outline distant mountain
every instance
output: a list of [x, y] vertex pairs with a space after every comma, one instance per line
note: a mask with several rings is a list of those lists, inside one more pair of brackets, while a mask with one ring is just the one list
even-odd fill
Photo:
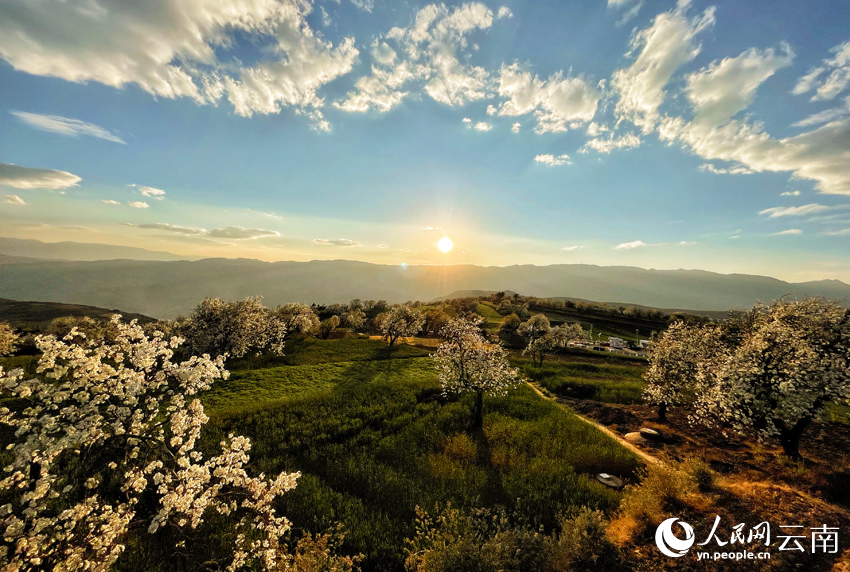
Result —
[[[434, 299], [435, 302], [459, 298], [478, 297], [485, 297], [498, 293], [494, 290], [458, 290], [446, 295], [440, 296]], [[517, 293], [506, 289], [503, 294], [507, 296], [512, 296]]]
[[5, 264], [21, 263], [32, 262], [43, 262], [46, 260], [43, 258], [28, 257], [18, 256], [14, 256], [0, 253], [0, 265]]
[[119, 310], [80, 305], [44, 302], [18, 301], [0, 298], [0, 322], [8, 322], [14, 327], [26, 330], [35, 329], [42, 330], [55, 318], [70, 316], [79, 317], [88, 317], [98, 319], [108, 318], [117, 313], [122, 315], [126, 321], [137, 319], [141, 324], [153, 321], [153, 318], [139, 314], [127, 313]]
[[484, 267], [469, 265], [447, 266], [391, 266], [352, 261], [268, 262], [244, 259], [206, 259], [195, 261], [144, 261], [122, 260], [79, 262], [60, 261], [7, 264], [0, 267], [0, 296], [8, 298], [51, 301], [117, 308], [166, 319], [187, 313], [206, 296], [233, 299], [262, 294], [268, 306], [293, 301], [322, 304], [360, 299], [384, 299], [391, 303], [409, 300], [432, 300], [448, 292], [481, 290], [488, 291], [513, 291], [541, 297], [567, 297], [601, 301], [618, 300], [659, 308], [688, 308], [694, 310], [723, 310], [749, 307], [759, 300], [768, 301], [788, 294], [798, 297], [820, 295], [847, 301], [850, 297], [850, 286], [839, 281], [828, 280], [794, 284], [763, 276], [736, 274], [727, 275], [698, 270], [650, 270], [632, 267], [606, 267], [587, 265]]
[[[164, 261], [187, 260], [196, 260], [200, 257], [193, 257], [181, 256], [166, 252], [148, 250], [141, 248], [91, 243], [66, 242], [50, 243], [34, 240], [7, 238], [0, 237], [0, 255], [46, 259], [85, 261], [126, 259], [133, 260], [157, 260]], [[0, 263], [4, 263], [1, 256]]]

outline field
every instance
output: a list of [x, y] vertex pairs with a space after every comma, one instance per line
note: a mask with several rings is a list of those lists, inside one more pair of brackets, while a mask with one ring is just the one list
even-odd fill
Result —
[[595, 473], [606, 472], [631, 478], [638, 464], [634, 456], [615, 442], [552, 403], [541, 400], [530, 388], [520, 387], [507, 397], [486, 399], [484, 430], [467, 434], [464, 429], [472, 404], [469, 398], [445, 400], [441, 395], [432, 361], [422, 349], [401, 345], [388, 357], [385, 345], [376, 340], [320, 340], [293, 343], [288, 365], [272, 364], [259, 368], [233, 367], [232, 378], [203, 397], [211, 419], [206, 440], [210, 447], [231, 431], [252, 438], [254, 468], [267, 474], [298, 470], [303, 473], [297, 488], [284, 497], [281, 509], [297, 527], [318, 533], [341, 521], [347, 532], [342, 552], [365, 555], [363, 570], [401, 570], [405, 538], [413, 537], [416, 506], [430, 511], [447, 503], [459, 508], [500, 507], [551, 532], [559, 514], [581, 505], [610, 512], [618, 506], [620, 494], [594, 481]]
[[[252, 472], [274, 475], [282, 471], [301, 471], [297, 488], [283, 496], [278, 509], [293, 522], [294, 534], [324, 532], [342, 523], [346, 538], [337, 551], [352, 555], [363, 554], [363, 571], [397, 571], [403, 569], [405, 540], [414, 536], [417, 506], [433, 513], [449, 505], [465, 511], [477, 508], [503, 509], [510, 519], [550, 533], [557, 528], [558, 517], [578, 507], [598, 508], [610, 514], [617, 509], [622, 494], [597, 483], [594, 475], [603, 471], [633, 481], [639, 464], [635, 456], [615, 441], [523, 385], [501, 398], [486, 398], [483, 429], [466, 432], [472, 397], [443, 398], [428, 350], [402, 344], [390, 351], [378, 340], [351, 338], [332, 340], [303, 339], [289, 342], [283, 358], [246, 358], [228, 363], [232, 376], [201, 396], [211, 420], [204, 430], [203, 449], [212, 454], [228, 433], [242, 434], [252, 439]], [[181, 554], [162, 552], [169, 539], [141, 536], [135, 539], [117, 567], [121, 570], [195, 570], [197, 562], [212, 561], [230, 551], [232, 538], [226, 525], [211, 517]], [[3, 368], [23, 367], [32, 373], [34, 357], [0, 358]], [[523, 368], [525, 360], [518, 357], [516, 364]]]
[[[359, 568], [367, 572], [401, 572], [413, 547], [422, 546], [422, 522], [441, 522], [442, 529], [488, 541], [490, 549], [509, 537], [509, 544], [537, 534], [547, 542], [563, 542], [566, 518], [576, 519], [580, 508], [598, 509], [609, 521], [592, 538], [609, 543], [587, 548], [593, 561], [562, 563], [558, 570], [654, 570], [668, 567], [669, 561], [654, 548], [654, 528], [671, 514], [690, 521], [701, 538], [717, 514], [726, 522], [787, 519], [802, 522], [814, 515], [831, 525], [850, 526], [846, 440], [850, 437], [847, 407], [830, 406], [827, 422], [814, 424], [804, 440], [805, 463], [788, 462], [774, 447], [741, 439], [721, 439], [716, 431], [690, 425], [687, 410], [674, 408], [667, 423], [659, 423], [653, 408], [641, 402], [646, 358], [569, 348], [548, 355], [539, 367], [517, 347], [510, 350], [510, 362], [545, 398], [523, 383], [503, 397], [485, 397], [483, 428], [467, 430], [474, 396], [444, 396], [430, 355], [439, 339], [414, 337], [391, 348], [374, 335], [340, 332], [330, 340], [301, 335], [287, 341], [284, 355], [251, 355], [226, 362], [231, 376], [200, 396], [210, 420], [203, 430], [201, 449], [213, 456], [230, 433], [252, 439], [250, 473], [273, 477], [282, 472], [301, 472], [297, 487], [277, 500], [276, 509], [292, 521], [290, 545], [307, 535], [341, 530], [345, 536], [331, 547], [336, 554], [360, 557]], [[233, 523], [209, 513], [202, 525], [187, 538], [166, 527], [152, 535], [130, 532], [126, 551], [115, 567], [123, 572], [221, 570], [233, 549]], [[688, 468], [654, 474], [618, 437], [643, 427], [659, 429], [663, 438], [641, 444], [639, 453], [654, 468], [654, 457], [675, 466], [696, 467], [708, 484], [699, 494], [681, 479]], [[834, 562], [828, 557], [780, 555], [758, 570], [812, 569], [827, 572]], [[496, 334], [502, 316], [484, 299], [475, 308], [491, 334]], [[35, 375], [36, 356], [0, 357], [3, 369], [19, 367]], [[624, 491], [607, 488], [595, 479], [599, 472], [619, 476], [630, 486]], [[472, 521], [444, 521], [450, 507]], [[700, 563], [681, 560], [682, 569], [699, 569]], [[475, 550], [466, 539], [453, 549]], [[502, 529], [474, 529], [498, 521]], [[19, 408], [21, 403], [6, 399], [0, 405]], [[471, 567], [438, 567], [433, 570], [467, 570]], [[537, 550], [544, 545], [531, 543], [522, 550]], [[724, 563], [711, 569], [730, 570]]]

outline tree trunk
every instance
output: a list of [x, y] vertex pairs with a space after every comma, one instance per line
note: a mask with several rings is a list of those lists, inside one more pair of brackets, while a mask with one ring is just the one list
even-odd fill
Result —
[[666, 422], [667, 420], [667, 407], [668, 407], [667, 403], [663, 403], [658, 405], [658, 420], [662, 422]]
[[473, 410], [469, 422], [467, 426], [467, 430], [474, 430], [482, 427], [483, 423], [483, 390], [477, 390]]
[[779, 439], [785, 455], [791, 459], [798, 460], [802, 458], [799, 451], [799, 443], [803, 433], [809, 424], [811, 420], [799, 420], [792, 428], [788, 429], [780, 426], [780, 432]]

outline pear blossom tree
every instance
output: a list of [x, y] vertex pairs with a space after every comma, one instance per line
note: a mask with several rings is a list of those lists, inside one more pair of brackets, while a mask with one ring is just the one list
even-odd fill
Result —
[[480, 331], [481, 318], [473, 316], [455, 318], [446, 325], [441, 332], [442, 342], [432, 357], [435, 361], [444, 395], [471, 392], [475, 394], [475, 403], [467, 429], [471, 430], [482, 427], [483, 421], [483, 395], [505, 395], [509, 389], [520, 383], [520, 373], [514, 368], [510, 367], [507, 357], [507, 353], [501, 346], [486, 342]]
[[720, 329], [713, 325], [699, 326], [690, 325], [682, 321], [676, 321], [655, 339], [649, 349], [649, 366], [643, 376], [646, 386], [643, 392], [643, 397], [646, 402], [657, 406], [657, 414], [660, 421], [666, 421], [668, 408], [685, 404], [694, 399], [696, 394], [698, 372], [701, 367], [706, 367], [712, 354], [720, 349]]
[[519, 333], [532, 339], [540, 337], [549, 332], [551, 328], [551, 325], [547, 317], [544, 314], [540, 313], [533, 316], [521, 324], [518, 330]]
[[5, 323], [0, 323], [0, 356], [4, 356], [13, 354], [17, 348], [20, 337], [9, 324], [4, 322]]
[[388, 311], [377, 316], [376, 321], [378, 327], [382, 333], [382, 339], [389, 342], [390, 349], [398, 339], [402, 337], [413, 336], [421, 330], [425, 322], [425, 316], [419, 311], [409, 304], [401, 304], [393, 307]]
[[285, 330], [284, 338], [296, 333], [308, 334], [316, 331], [319, 325], [319, 318], [310, 306], [295, 302], [297, 303], [290, 303], [279, 306], [273, 310], [273, 316], [278, 320]]
[[332, 315], [326, 319], [321, 321], [318, 328], [318, 335], [321, 339], [326, 340], [335, 329], [340, 325], [341, 321], [338, 315]]
[[274, 313], [267, 310], [262, 304], [260, 297], [248, 297], [243, 300], [231, 302], [225, 302], [218, 298], [207, 298], [193, 310], [184, 327], [189, 349], [194, 354], [227, 355], [233, 357], [242, 357], [251, 352], [259, 353], [266, 348], [276, 354], [282, 354], [287, 330], [286, 324]]
[[352, 308], [342, 314], [342, 323], [347, 327], [353, 330], [359, 329], [366, 321], [366, 314], [359, 308]]
[[589, 339], [587, 334], [578, 323], [572, 323], [567, 325], [551, 328], [543, 334], [536, 337], [532, 337], [528, 345], [523, 352], [523, 354], [531, 354], [534, 364], [541, 367], [546, 353], [549, 353], [558, 348], [564, 348], [571, 342]]
[[274, 500], [295, 486], [300, 473], [282, 473], [272, 480], [248, 475], [250, 442], [246, 437], [229, 435], [221, 444], [221, 454], [207, 458], [196, 448], [207, 417], [196, 395], [217, 380], [229, 377], [222, 356], [212, 359], [206, 355], [173, 364], [173, 351], [183, 342], [179, 337], [165, 339], [160, 331], [149, 338], [135, 321], [125, 325], [116, 315], [110, 322], [117, 332], [113, 340], [87, 340], [74, 329], [63, 339], [40, 335], [35, 342], [43, 354], [38, 365], [39, 378], [25, 379], [20, 369], [0, 373], [0, 391], [4, 397], [14, 397], [19, 406], [0, 408], [0, 422], [14, 430], [14, 438], [7, 448], [10, 460], [0, 483], [0, 493], [6, 504], [0, 506], [0, 567], [4, 570], [108, 571], [125, 550], [130, 528], [154, 533], [166, 526], [179, 533], [197, 528], [209, 514], [227, 515], [235, 521], [236, 535], [228, 571], [244, 568], [272, 570], [288, 569], [288, 557], [279, 540], [290, 528], [289, 520], [275, 513]]
[[693, 419], [730, 428], [738, 434], [753, 435], [759, 439], [777, 439], [787, 456], [798, 459], [800, 439], [813, 420], [822, 415], [830, 403], [850, 404], [850, 310], [823, 298], [811, 298], [798, 301], [778, 300], [769, 305], [760, 304], [751, 312], [745, 328], [725, 336], [706, 336], [701, 342], [708, 346], [708, 351], [701, 352], [697, 370], [698, 393]]

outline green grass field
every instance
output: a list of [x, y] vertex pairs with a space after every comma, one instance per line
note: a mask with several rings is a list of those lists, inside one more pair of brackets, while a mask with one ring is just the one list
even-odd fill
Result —
[[499, 506], [550, 531], [556, 526], [557, 515], [579, 505], [612, 510], [619, 504], [619, 494], [595, 482], [594, 475], [601, 472], [632, 476], [638, 464], [630, 452], [554, 404], [542, 400], [524, 385], [504, 398], [486, 398], [484, 430], [469, 434], [463, 431], [472, 405], [471, 397], [443, 400], [432, 361], [415, 348], [400, 346], [392, 359], [372, 359], [384, 349], [373, 340], [335, 340], [321, 343], [310, 342], [288, 356], [295, 364], [248, 369], [244, 361], [231, 377], [203, 397], [211, 421], [205, 431], [205, 442], [211, 449], [229, 433], [244, 434], [253, 440], [252, 465], [257, 472], [273, 475], [281, 471], [302, 471], [298, 487], [283, 498], [279, 509], [291, 519], [296, 529], [319, 533], [342, 521], [347, 533], [342, 552], [366, 554], [363, 570], [399, 570], [403, 568], [405, 538], [413, 537], [416, 505], [431, 510], [448, 502], [464, 509]]
[[[347, 534], [339, 551], [346, 554], [364, 554], [363, 571], [397, 571], [403, 569], [405, 540], [415, 535], [415, 507], [431, 511], [448, 503], [463, 510], [502, 507], [515, 519], [550, 532], [556, 529], [558, 516], [582, 505], [611, 512], [619, 505], [620, 494], [597, 483], [595, 473], [604, 472], [632, 478], [639, 464], [634, 456], [615, 442], [555, 404], [542, 399], [526, 386], [520, 386], [505, 397], [486, 398], [483, 430], [468, 433], [464, 430], [472, 407], [472, 395], [443, 399], [433, 363], [425, 349], [402, 345], [388, 352], [384, 343], [374, 340], [352, 338], [335, 340], [298, 340], [288, 343], [284, 358], [246, 358], [228, 363], [232, 376], [201, 396], [210, 420], [203, 433], [203, 448], [209, 455], [217, 452], [219, 443], [230, 433], [244, 435], [252, 439], [251, 472], [273, 476], [282, 471], [301, 471], [298, 487], [282, 497], [277, 508], [292, 521], [295, 534], [324, 532], [341, 522]], [[211, 515], [179, 554], [162, 552], [174, 539], [164, 538], [169, 532], [132, 537], [118, 570], [197, 570], [197, 563], [222, 558], [232, 550], [233, 537], [223, 519]], [[36, 360], [26, 357], [0, 359], [4, 368], [19, 366], [31, 371]], [[593, 376], [616, 378], [623, 366], [600, 366]], [[572, 369], [580, 376], [582, 363]]]
[[515, 360], [525, 375], [551, 392], [559, 396], [594, 400], [603, 402], [627, 404], [642, 402], [641, 394], [644, 384], [642, 377], [646, 365], [636, 361], [630, 362], [620, 359], [617, 364], [594, 363], [572, 360], [544, 361], [542, 368], [533, 366], [529, 359]]

